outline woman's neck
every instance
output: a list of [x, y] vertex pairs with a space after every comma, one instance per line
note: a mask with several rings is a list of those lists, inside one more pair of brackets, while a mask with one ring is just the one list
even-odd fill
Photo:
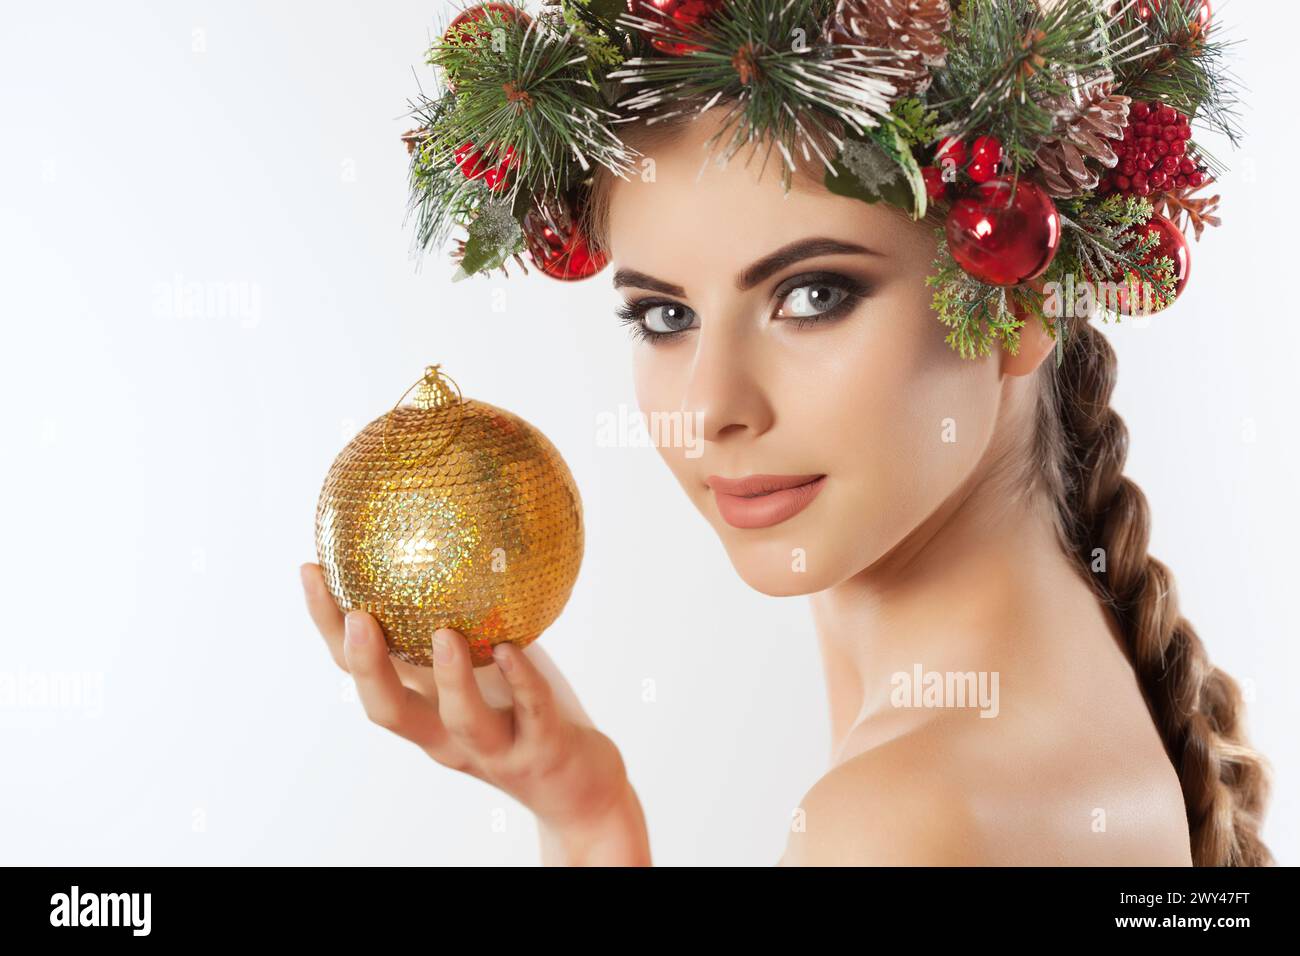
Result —
[[942, 674], [997, 671], [1001, 663], [1015, 659], [1017, 642], [1025, 641], [1022, 619], [1050, 620], [1054, 597], [1064, 589], [1088, 589], [1060, 547], [1052, 518], [1052, 506], [1044, 494], [1021, 487], [1017, 492], [996, 468], [972, 479], [901, 543], [873, 565], [840, 584], [812, 596], [812, 608], [823, 656], [831, 710], [833, 754], [840, 754], [851, 729], [859, 739], [887, 739], [935, 716], [932, 710], [901, 711], [890, 703], [896, 675], [938, 672]]

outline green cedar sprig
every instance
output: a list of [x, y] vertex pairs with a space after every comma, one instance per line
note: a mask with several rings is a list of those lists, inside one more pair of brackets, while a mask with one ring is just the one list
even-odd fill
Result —
[[577, 41], [586, 51], [593, 65], [599, 68], [609, 69], [619, 66], [625, 59], [625, 37], [616, 26], [617, 19], [626, 9], [625, 0], [559, 0], [560, 15]]
[[938, 138], [939, 130], [939, 119], [937, 110], [928, 109], [920, 98], [913, 96], [898, 100], [891, 109], [891, 119], [899, 134], [910, 148], [927, 145]]
[[1153, 212], [1152, 204], [1146, 198], [1133, 195], [1113, 194], [1099, 201], [1090, 194], [1084, 197], [1056, 201], [1062, 222], [1062, 245], [1048, 272], [1049, 278], [1061, 280], [1066, 273], [1104, 277], [1113, 277], [1138, 264], [1138, 260], [1126, 243], [1126, 237], [1132, 236], [1137, 228], [1147, 223]]
[[[1044, 278], [1064, 287], [1067, 276], [1073, 276], [1075, 286], [1084, 282], [1137, 283], [1150, 289], [1154, 308], [1162, 308], [1172, 303], [1174, 296], [1174, 263], [1167, 257], [1152, 257], [1160, 238], [1143, 230], [1153, 214], [1153, 206], [1147, 198], [1114, 194], [1099, 201], [1083, 197], [1058, 203], [1063, 228], [1061, 248]], [[1110, 307], [1116, 304], [1099, 295], [1097, 305], [1103, 309], [1103, 321], [1113, 315], [1118, 322], [1120, 314]]]

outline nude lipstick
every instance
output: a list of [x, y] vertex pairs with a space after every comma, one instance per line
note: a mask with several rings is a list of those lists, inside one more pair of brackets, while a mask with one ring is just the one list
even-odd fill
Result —
[[779, 475], [760, 474], [734, 479], [710, 475], [705, 481], [714, 494], [718, 509], [724, 520], [733, 527], [745, 529], [764, 528], [783, 522], [803, 510], [816, 496], [824, 484], [825, 474], [795, 475]]

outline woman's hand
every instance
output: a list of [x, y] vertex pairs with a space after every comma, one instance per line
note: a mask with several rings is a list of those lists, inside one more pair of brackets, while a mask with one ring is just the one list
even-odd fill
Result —
[[566, 680], [536, 642], [523, 649], [506, 642], [494, 647], [495, 665], [472, 668], [465, 638], [453, 629], [438, 630], [433, 639], [434, 666], [422, 667], [391, 658], [378, 621], [359, 609], [343, 615], [327, 589], [320, 565], [308, 562], [300, 567], [308, 608], [337, 665], [353, 676], [364, 710], [375, 723], [417, 744], [436, 762], [478, 778], [509, 794], [538, 815], [545, 864], [649, 865], [649, 849], [643, 815], [616, 745], [595, 728]]

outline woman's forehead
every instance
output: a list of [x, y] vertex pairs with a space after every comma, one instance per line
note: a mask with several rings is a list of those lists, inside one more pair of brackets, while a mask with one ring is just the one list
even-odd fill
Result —
[[929, 230], [885, 208], [834, 194], [819, 182], [797, 179], [787, 193], [781, 187], [779, 172], [758, 174], [758, 163], [748, 168], [735, 156], [724, 170], [710, 165], [697, 180], [698, 159], [688, 172], [681, 167], [682, 151], [670, 146], [661, 153], [654, 180], [616, 181], [609, 198], [607, 243], [614, 263], [669, 279], [668, 271], [684, 274], [721, 270], [737, 272], [750, 263], [797, 240], [817, 235], [869, 247], [883, 254], [913, 246], [926, 253]]

